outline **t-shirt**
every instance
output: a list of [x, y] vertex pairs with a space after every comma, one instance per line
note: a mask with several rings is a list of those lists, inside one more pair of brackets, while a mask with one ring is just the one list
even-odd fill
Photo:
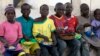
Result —
[[21, 16], [16, 19], [16, 20], [21, 23], [22, 29], [22, 33], [27, 36], [30, 37], [32, 37], [32, 29], [34, 21], [30, 16], [29, 19], [30, 20], [26, 20], [23, 16]]
[[[59, 19], [57, 16], [53, 15], [51, 15], [50, 18], [51, 19], [53, 20], [57, 30], [57, 28], [64, 28], [66, 26], [64, 24], [66, 23], [65, 16], [63, 14]], [[64, 32], [59, 32], [62, 33]]]
[[[86, 18], [82, 16], [77, 16], [78, 22], [78, 27], [76, 28], [83, 28], [84, 24], [89, 23], [89, 25], [91, 21], [90, 18]], [[84, 30], [82, 30], [81, 32], [83, 35], [84, 31]]]
[[[100, 21], [99, 21], [95, 19], [94, 19], [91, 24], [93, 27], [97, 27], [100, 26]], [[100, 39], [100, 27], [99, 29], [95, 31], [96, 36]]]
[[77, 16], [78, 21], [78, 25], [84, 25], [86, 23], [90, 23], [91, 22], [90, 18], [86, 18], [82, 16]]
[[[19, 22], [16, 22], [12, 24], [7, 21], [3, 22], [0, 26], [0, 36], [2, 36], [7, 40], [10, 45], [11, 43], [11, 45], [15, 43], [18, 38], [22, 38], [23, 36], [22, 35], [22, 31], [21, 26]], [[20, 50], [21, 48], [21, 47], [18, 43], [16, 50]]]
[[77, 24], [78, 26], [78, 21], [76, 17], [74, 16], [69, 17], [71, 18], [66, 17], [66, 22], [65, 26], [67, 23], [68, 29], [65, 31], [69, 32], [70, 31], [75, 32], [76, 30]]
[[[52, 19], [46, 18], [47, 19], [43, 21], [45, 22], [34, 22], [33, 30], [33, 34], [35, 37], [39, 34], [41, 34], [48, 37], [49, 41], [52, 42], [51, 33], [51, 32], [55, 31], [55, 28], [54, 23]], [[43, 38], [39, 37], [36, 38], [39, 43], [43, 41]]]
[[59, 27], [64, 27], [64, 23], [66, 22], [65, 17], [66, 16], [61, 16], [59, 19], [57, 16], [53, 15], [51, 15], [50, 18], [51, 19], [53, 20], [56, 27], [56, 28]]

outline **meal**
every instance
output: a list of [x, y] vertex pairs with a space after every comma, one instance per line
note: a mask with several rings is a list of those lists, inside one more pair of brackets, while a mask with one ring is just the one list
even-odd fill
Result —
[[14, 50], [16, 48], [13, 46], [9, 46], [8, 50], [9, 49], [10, 50]]

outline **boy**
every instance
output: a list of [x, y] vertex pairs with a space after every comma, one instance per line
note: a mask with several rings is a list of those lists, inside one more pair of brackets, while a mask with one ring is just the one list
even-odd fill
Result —
[[73, 8], [71, 3], [66, 3], [65, 6], [65, 13], [67, 25], [67, 29], [66, 33], [67, 31], [66, 35], [67, 33], [69, 34], [65, 36], [68, 36], [66, 38], [68, 39], [65, 39], [65, 41], [70, 49], [70, 54], [69, 52], [68, 56], [78, 56], [78, 52], [80, 48], [80, 42], [76, 39], [74, 38], [75, 34], [73, 33], [75, 33], [78, 22], [76, 17], [74, 16], [72, 16], [72, 13], [71, 15]]
[[[25, 3], [21, 6], [21, 10], [22, 16], [18, 17], [16, 20], [21, 23], [22, 28], [23, 38], [21, 41], [21, 43], [25, 52], [28, 53], [25, 55], [29, 55], [34, 53], [35, 51], [36, 53], [36, 55], [39, 56], [40, 55], [39, 52], [40, 52], [39, 49], [40, 49], [38, 44], [36, 40], [34, 38], [32, 34], [32, 29], [34, 22], [33, 17], [32, 19], [29, 15], [31, 11], [30, 12], [31, 6], [29, 4]], [[29, 45], [28, 47], [26, 46]], [[31, 52], [30, 50], [31, 48]], [[24, 44], [24, 42], [25, 42], [25, 43]], [[28, 43], [29, 43], [29, 44], [28, 45]], [[32, 45], [32, 43], [33, 43], [33, 44]], [[25, 49], [25, 47], [26, 47], [26, 48]]]
[[[84, 36], [84, 27], [82, 27], [86, 24], [90, 24], [90, 19], [89, 10], [89, 6], [86, 4], [84, 3], [80, 5], [80, 9], [81, 15], [77, 17], [78, 19], [78, 23], [79, 21], [78, 27], [82, 28], [81, 29], [80, 34], [81, 32], [82, 37]], [[81, 38], [81, 47], [80, 51], [82, 56], [89, 56], [89, 47], [87, 42], [82, 38]]]
[[47, 16], [49, 12], [49, 7], [45, 4], [40, 7], [40, 11], [41, 17], [37, 18], [35, 21], [33, 28], [33, 34], [35, 38], [36, 38], [40, 45], [41, 49], [41, 54], [44, 56], [49, 56], [50, 53], [51, 55], [52, 56], [59, 56], [57, 50], [55, 46], [55, 39], [54, 34], [55, 28], [54, 23], [51, 19], [47, 18]]
[[96, 9], [94, 12], [94, 16], [95, 18], [92, 22], [91, 24], [95, 33], [97, 38], [100, 39], [100, 15], [99, 17], [100, 13], [100, 9]]
[[[52, 19], [53, 20], [56, 27], [56, 32], [58, 32], [56, 33], [56, 39], [57, 39], [57, 47], [58, 47], [58, 49], [60, 56], [62, 56], [63, 53], [65, 48], [66, 48], [66, 45], [65, 42], [60, 38], [60, 36], [57, 35], [62, 34], [62, 32], [60, 32], [61, 30], [60, 28], [64, 28], [64, 23], [67, 21], [65, 20], [64, 11], [65, 10], [64, 5], [62, 3], [58, 3], [55, 5], [55, 9], [54, 10], [57, 13], [55, 15], [52, 15], [50, 16], [50, 19]], [[58, 34], [57, 34], [58, 33]]]

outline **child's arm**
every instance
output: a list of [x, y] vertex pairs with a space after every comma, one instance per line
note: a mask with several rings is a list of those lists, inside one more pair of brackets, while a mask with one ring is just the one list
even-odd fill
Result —
[[23, 38], [28, 41], [31, 40], [29, 38], [31, 37], [29, 37], [24, 34], [23, 33]]
[[19, 44], [20, 38], [18, 38], [14, 44], [13, 45], [13, 46], [17, 46], [18, 42]]
[[100, 29], [100, 26], [95, 27], [93, 26], [94, 31], [98, 31], [96, 30]]
[[35, 37], [39, 37], [40, 39], [40, 37], [44, 39], [46, 41], [50, 41], [47, 39], [49, 38], [41, 34], [39, 34]]
[[0, 41], [5, 44], [3, 45], [7, 47], [9, 46], [7, 41], [2, 37], [4, 36], [0, 36]]
[[23, 36], [22, 31], [21, 24], [19, 22], [18, 27], [18, 38], [17, 39], [13, 45], [16, 46], [19, 42], [20, 40]]
[[7, 48], [8, 46], [9, 45], [7, 41], [4, 37], [5, 33], [5, 28], [3, 24], [0, 24], [0, 40], [3, 44], [4, 42], [4, 44]]
[[97, 21], [92, 21], [91, 26], [92, 26], [94, 31], [98, 31], [96, 30], [100, 29], [100, 25], [98, 26], [96, 22]]
[[56, 45], [57, 41], [56, 43], [56, 38], [54, 32], [52, 32], [51, 35], [51, 37], [53, 41], [53, 45]]

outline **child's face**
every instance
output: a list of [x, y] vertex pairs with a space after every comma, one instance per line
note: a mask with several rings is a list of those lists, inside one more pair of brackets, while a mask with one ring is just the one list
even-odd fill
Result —
[[64, 13], [64, 6], [62, 4], [61, 6], [57, 6], [55, 9], [56, 14], [60, 16], [62, 16]]
[[26, 5], [27, 6], [22, 6], [21, 11], [24, 17], [27, 17], [25, 18], [29, 17], [30, 11], [30, 6]]
[[89, 13], [89, 7], [85, 6], [87, 7], [83, 7], [81, 10], [81, 14], [86, 15], [90, 14]]
[[65, 9], [66, 7], [65, 12], [66, 14], [70, 14], [72, 11], [73, 10], [72, 5], [71, 3], [67, 3], [66, 5], [65, 3]]
[[8, 10], [7, 12], [6, 10], [5, 16], [6, 16], [8, 21], [13, 21], [15, 17], [15, 11], [13, 10]]
[[40, 8], [40, 12], [41, 16], [46, 17], [47, 17], [47, 16], [49, 12], [49, 7], [47, 6], [43, 6]]
[[100, 21], [100, 10], [96, 12], [95, 18]]

